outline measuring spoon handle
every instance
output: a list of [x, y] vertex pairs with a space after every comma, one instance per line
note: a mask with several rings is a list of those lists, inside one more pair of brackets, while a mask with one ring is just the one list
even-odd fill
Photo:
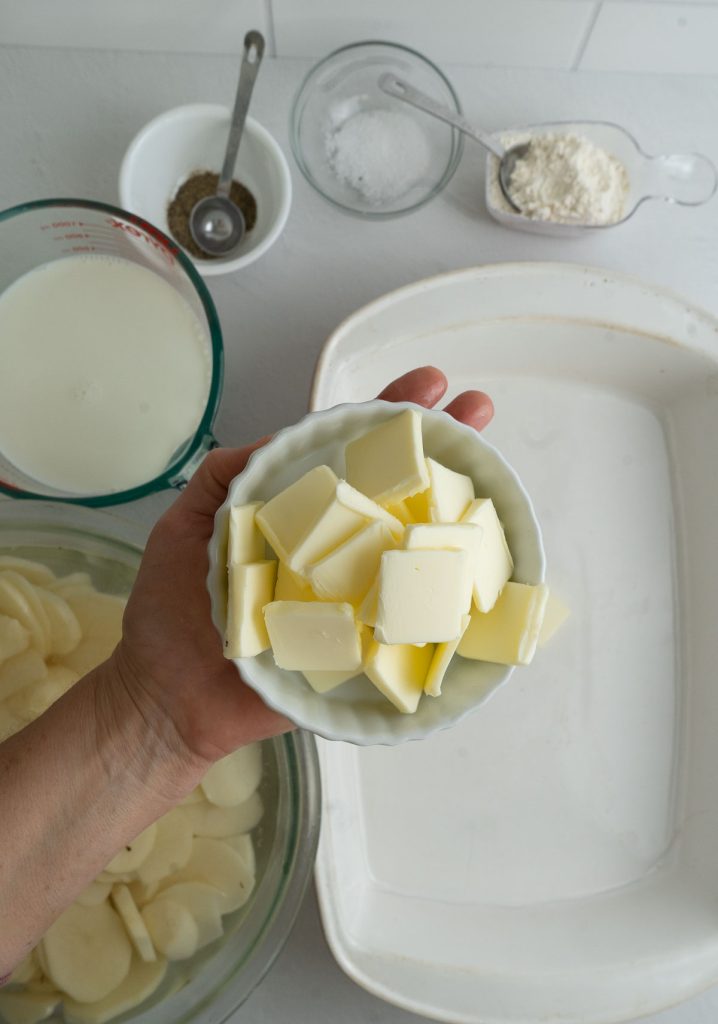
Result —
[[503, 158], [505, 151], [503, 146], [489, 135], [480, 131], [470, 124], [460, 115], [391, 73], [383, 73], [377, 82], [384, 93], [401, 100], [451, 125], [463, 133], [469, 136], [496, 156], [499, 160]]
[[237, 155], [253, 89], [263, 55], [265, 44], [262, 34], [255, 29], [245, 34], [243, 54], [238, 85], [224, 160], [216, 192], [217, 195], [229, 196]]

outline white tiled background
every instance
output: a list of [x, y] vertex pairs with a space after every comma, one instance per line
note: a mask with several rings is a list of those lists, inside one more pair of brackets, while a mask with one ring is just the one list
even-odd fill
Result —
[[272, 55], [284, 57], [317, 57], [342, 44], [369, 37], [405, 42], [440, 62], [484, 65], [693, 74], [718, 74], [718, 0], [460, 0], [22, 0], [0, 0], [0, 44], [69, 46], [171, 52], [235, 53], [248, 26], [264, 31]]

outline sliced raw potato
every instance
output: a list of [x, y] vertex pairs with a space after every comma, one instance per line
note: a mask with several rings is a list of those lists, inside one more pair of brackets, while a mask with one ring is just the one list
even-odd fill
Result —
[[83, 675], [108, 658], [112, 653], [121, 636], [125, 600], [121, 598], [92, 591], [85, 595], [63, 594], [78, 620], [82, 631], [82, 639], [75, 649], [63, 657], [63, 663]]
[[49, 625], [49, 654], [62, 656], [67, 654], [76, 648], [81, 639], [82, 633], [79, 621], [67, 601], [60, 595], [49, 590], [36, 588], [39, 597], [46, 613]]
[[118, 1015], [126, 1012], [143, 1002], [156, 990], [164, 978], [167, 968], [167, 961], [162, 958], [150, 963], [145, 962], [135, 955], [132, 959], [129, 971], [120, 985], [102, 999], [84, 1003], [71, 998], [63, 1000], [64, 1017], [69, 1024], [104, 1024]]
[[84, 906], [94, 906], [105, 901], [109, 898], [112, 887], [110, 883], [102, 882], [96, 879], [87, 886], [77, 897], [75, 901]]
[[234, 807], [246, 801], [258, 787], [262, 777], [262, 756], [260, 743], [252, 743], [237, 750], [218, 761], [211, 767], [202, 780], [201, 787], [207, 799], [213, 804], [223, 807]]
[[187, 805], [181, 808], [181, 813], [187, 815], [194, 835], [218, 838], [251, 831], [260, 822], [263, 812], [263, 805], [259, 794], [255, 791], [245, 802], [235, 807], [220, 807], [207, 803]]
[[111, 894], [111, 900], [124, 924], [131, 941], [136, 951], [144, 962], [154, 962], [157, 958], [152, 941], [135, 902], [127, 886], [122, 883], [113, 887]]
[[26, 650], [30, 644], [30, 631], [17, 619], [0, 613], [0, 665], [8, 659]]
[[73, 999], [83, 1003], [90, 1003], [104, 998], [124, 980], [129, 970], [132, 953], [130, 941], [119, 917], [107, 901], [91, 907], [73, 904], [51, 925], [40, 944], [45, 972], [54, 984]]
[[170, 960], [182, 960], [193, 956], [199, 947], [200, 931], [195, 917], [187, 905], [168, 898], [151, 901], [142, 911], [142, 918], [157, 951]]
[[153, 847], [157, 833], [157, 824], [153, 823], [130, 842], [125, 845], [112, 859], [106, 867], [105, 872], [111, 874], [123, 874], [136, 871], [149, 854]]
[[193, 832], [188, 817], [179, 810], [173, 810], [166, 814], [156, 822], [156, 834], [154, 843], [149, 853], [137, 868], [138, 879], [146, 886], [151, 886], [183, 867], [189, 859], [192, 849]]
[[0, 1016], [6, 1024], [35, 1024], [48, 1018], [60, 1001], [62, 995], [54, 989], [50, 992], [46, 993], [23, 991], [0, 991]]
[[201, 948], [222, 936], [223, 930], [221, 917], [224, 898], [222, 894], [217, 888], [206, 883], [193, 881], [179, 883], [169, 887], [159, 894], [143, 911], [143, 918], [147, 924], [147, 918], [157, 914], [155, 909], [151, 913], [148, 909], [166, 901], [178, 904], [188, 910], [197, 925], [198, 933], [197, 948]]
[[8, 658], [0, 667], [0, 700], [7, 699], [19, 691], [37, 684], [47, 676], [47, 668], [43, 657], [36, 649], [32, 648]]
[[222, 893], [221, 913], [232, 912], [246, 903], [254, 886], [254, 874], [249, 870], [240, 854], [223, 840], [204, 837], [194, 837], [192, 854], [186, 866], [172, 877], [172, 883], [193, 882], [202, 882], [213, 886]]
[[0, 571], [10, 570], [23, 576], [32, 583], [42, 586], [53, 585], [56, 581], [56, 576], [47, 566], [34, 561], [11, 555], [0, 555]]
[[[10, 570], [0, 572], [0, 614], [16, 619], [29, 631], [31, 645], [43, 656], [47, 655], [49, 635], [49, 624], [41, 604], [32, 585], [23, 576]], [[25, 592], [26, 588], [32, 596], [30, 600]]]
[[228, 836], [223, 841], [227, 843], [240, 854], [247, 868], [253, 875], [256, 874], [256, 859], [253, 840], [250, 834], [241, 834], [234, 836]]
[[9, 979], [9, 983], [25, 984], [35, 979], [40, 978], [42, 974], [40, 966], [34, 951], [31, 951], [17, 966], [12, 972]]
[[74, 684], [79, 677], [73, 670], [60, 665], [51, 665], [47, 667], [45, 677], [32, 685], [24, 687], [7, 700], [8, 707], [29, 722], [40, 716]]

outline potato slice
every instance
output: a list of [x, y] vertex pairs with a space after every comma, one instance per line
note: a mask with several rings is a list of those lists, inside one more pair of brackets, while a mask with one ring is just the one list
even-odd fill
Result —
[[185, 866], [173, 875], [171, 880], [173, 884], [184, 882], [200, 882], [208, 884], [219, 890], [222, 895], [221, 912], [226, 913], [232, 912], [246, 903], [254, 887], [254, 874], [249, 870], [239, 853], [228, 844], [219, 839], [203, 837], [195, 837], [192, 846], [192, 854]]
[[260, 822], [263, 812], [263, 806], [259, 793], [255, 792], [245, 802], [236, 807], [218, 807], [208, 803], [199, 803], [183, 806], [177, 809], [188, 818], [194, 835], [218, 838], [250, 831]]
[[47, 668], [43, 657], [36, 649], [32, 648], [7, 659], [0, 667], [0, 700], [6, 700], [17, 692], [29, 687], [34, 686], [47, 677]]
[[190, 909], [184, 904], [166, 898], [150, 902], [142, 911], [142, 918], [157, 951], [170, 960], [182, 960], [193, 956], [199, 946], [199, 927]]
[[86, 594], [73, 594], [66, 591], [62, 594], [79, 621], [82, 632], [82, 639], [75, 649], [63, 657], [63, 663], [83, 675], [104, 661], [111, 655], [121, 636], [125, 599], [92, 591]]
[[49, 654], [61, 656], [68, 654], [78, 646], [82, 636], [81, 628], [77, 617], [68, 603], [63, 597], [49, 590], [36, 588], [38, 594], [46, 613], [49, 625]]
[[[198, 949], [218, 939], [223, 934], [222, 917], [223, 894], [216, 888], [206, 883], [191, 881], [171, 885], [157, 896], [143, 911], [143, 918], [146, 922], [148, 909], [169, 900], [184, 907], [192, 916], [198, 928]], [[156, 911], [150, 913], [155, 916]]]
[[4, 614], [0, 614], [0, 665], [8, 659], [26, 650], [30, 644], [30, 632], [19, 620]]
[[137, 874], [140, 881], [148, 886], [159, 882], [186, 864], [192, 851], [192, 829], [186, 815], [176, 810], [167, 813], [156, 822], [156, 837], [152, 849], [137, 869]]
[[132, 956], [132, 948], [120, 918], [107, 901], [94, 906], [88, 907], [75, 903], [65, 910], [50, 927], [40, 943], [41, 959], [46, 974], [57, 987], [78, 1002], [88, 1003], [103, 999], [127, 977]]
[[24, 991], [0, 991], [0, 1015], [7, 1024], [35, 1024], [48, 1018], [60, 1001], [61, 995], [55, 989], [50, 992], [43, 993]]
[[71, 687], [78, 679], [77, 674], [70, 669], [59, 665], [49, 665], [46, 670], [45, 678], [32, 685], [25, 687], [8, 699], [7, 706], [27, 721], [32, 721], [43, 713]]
[[201, 786], [207, 799], [215, 805], [223, 807], [234, 807], [246, 801], [258, 787], [262, 777], [262, 756], [260, 743], [251, 743], [216, 762], [208, 771], [201, 782]]
[[32, 644], [44, 658], [49, 652], [50, 624], [36, 587], [23, 576], [11, 570], [0, 571], [0, 612], [16, 618], [30, 631]]
[[154, 962], [157, 958], [152, 941], [132, 896], [126, 885], [120, 884], [113, 887], [111, 894], [111, 899], [124, 924], [131, 941], [136, 951], [144, 962]]
[[57, 579], [53, 571], [41, 563], [13, 555], [0, 555], [0, 571], [10, 570], [23, 576], [32, 583], [42, 586], [53, 584]]
[[76, 902], [83, 906], [94, 906], [105, 901], [109, 898], [112, 887], [111, 883], [102, 882], [96, 879], [87, 886], [76, 898]]
[[42, 972], [37, 958], [33, 949], [17, 966], [10, 975], [9, 980], [10, 983], [25, 984], [42, 976]]
[[248, 834], [241, 834], [239, 835], [225, 837], [224, 841], [237, 851], [242, 858], [248, 870], [254, 875], [256, 874], [256, 857], [252, 837]]
[[144, 1002], [160, 985], [166, 973], [167, 961], [162, 958], [148, 964], [135, 955], [132, 960], [129, 971], [120, 985], [102, 999], [84, 1003], [67, 997], [63, 1002], [64, 1015], [69, 1024], [102, 1024]]
[[126, 845], [117, 853], [105, 868], [105, 873], [114, 874], [125, 874], [136, 871], [152, 850], [157, 834], [157, 823], [153, 823]]

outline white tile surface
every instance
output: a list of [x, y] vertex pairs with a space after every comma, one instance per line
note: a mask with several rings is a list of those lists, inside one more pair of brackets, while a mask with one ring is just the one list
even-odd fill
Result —
[[113, 3], [108, 0], [8, 0], [0, 0], [0, 43], [5, 44], [168, 52], [239, 53], [245, 33], [253, 27], [268, 35], [268, 0], [149, 0], [121, 0]]
[[580, 64], [581, 70], [626, 71], [699, 74], [718, 74], [718, 8], [715, 4], [619, 2], [606, 2], [602, 7]]
[[340, 4], [335, 0], [272, 0], [277, 56], [317, 58], [344, 44], [365, 39], [383, 39], [404, 43], [439, 61], [477, 65], [570, 68], [584, 38], [596, 6], [591, 0], [452, 0], [440, 4], [433, 0], [366, 0]]

